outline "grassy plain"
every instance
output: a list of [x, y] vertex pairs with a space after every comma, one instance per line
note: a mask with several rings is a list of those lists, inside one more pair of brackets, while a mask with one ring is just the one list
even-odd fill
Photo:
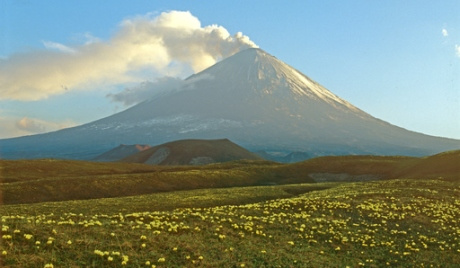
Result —
[[[165, 167], [118, 163], [98, 163], [56, 160], [0, 161], [2, 204], [0, 208], [0, 266], [7, 267], [277, 267], [460, 267], [460, 150], [423, 158], [358, 156], [336, 157], [324, 157], [294, 164], [281, 164], [264, 161], [242, 161], [196, 167], [192, 166]], [[380, 180], [361, 182], [335, 182], [315, 183], [312, 174], [323, 176], [347, 174], [350, 181], [363, 175], [371, 175]]]
[[58, 267], [340, 267], [459, 267], [460, 257], [460, 182], [441, 179], [400, 179], [368, 182], [284, 185], [183, 191], [117, 198], [3, 206], [0, 210], [2, 234], [0, 249], [3, 267]]

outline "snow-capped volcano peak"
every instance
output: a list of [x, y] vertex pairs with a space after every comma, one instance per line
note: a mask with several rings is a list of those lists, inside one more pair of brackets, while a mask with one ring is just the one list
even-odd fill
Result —
[[[272, 95], [278, 98], [293, 98], [306, 97], [317, 100], [321, 100], [333, 105], [343, 105], [352, 110], [359, 110], [346, 101], [340, 98], [319, 84], [292, 67], [259, 48], [249, 48], [237, 54], [222, 61], [198, 74], [191, 76], [186, 80], [200, 80], [201, 77], [208, 78], [212, 77], [213, 79], [225, 84], [234, 86], [227, 88], [220, 88], [215, 90], [221, 90], [225, 89], [230, 90], [235, 93], [239, 91], [248, 90], [248, 85], [252, 93]], [[249, 92], [241, 92], [246, 95]]]
[[375, 118], [355, 107], [292, 67], [258, 48], [252, 48], [240, 52], [186, 79], [179, 88], [136, 105], [124, 111], [88, 124], [52, 133], [0, 141], [0, 153], [4, 156], [19, 148], [20, 153], [16, 153], [15, 157], [57, 157], [61, 155], [74, 158], [86, 158], [97, 155], [120, 144], [145, 144], [156, 145], [176, 140], [191, 139], [219, 139], [226, 138], [252, 151], [305, 152], [311, 155], [340, 154], [377, 154], [424, 155], [460, 148], [460, 141], [432, 137], [408, 131]]

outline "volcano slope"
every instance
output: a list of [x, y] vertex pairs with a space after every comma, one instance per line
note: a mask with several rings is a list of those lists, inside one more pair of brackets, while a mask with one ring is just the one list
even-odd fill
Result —
[[120, 144], [146, 144], [155, 145], [182, 139], [222, 139], [227, 138], [253, 152], [259, 151], [277, 153], [303, 152], [308, 156], [357, 154], [425, 156], [448, 150], [460, 149], [460, 141], [430, 136], [409, 131], [375, 118], [332, 93], [316, 82], [292, 67], [260, 49], [251, 48], [240, 52], [186, 79], [178, 88], [158, 95], [117, 114], [80, 126], [50, 133], [4, 140], [0, 140], [0, 154], [2, 158], [42, 158], [46, 157], [80, 159], [90, 159]]

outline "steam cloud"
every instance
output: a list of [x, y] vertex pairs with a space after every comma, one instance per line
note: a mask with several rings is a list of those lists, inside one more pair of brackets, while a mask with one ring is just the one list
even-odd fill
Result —
[[39, 133], [46, 132], [46, 125], [41, 122], [39, 122], [36, 120], [25, 117], [20, 120], [16, 122], [16, 126], [18, 129], [32, 133]]
[[184, 80], [178, 78], [165, 76], [157, 79], [154, 81], [146, 81], [139, 84], [134, 87], [127, 88], [120, 92], [115, 94], [109, 94], [106, 96], [114, 102], [119, 102], [126, 106], [133, 105], [152, 98], [157, 95], [182, 90], [187, 90], [194, 89], [194, 83], [200, 80], [211, 80], [215, 78], [210, 75], [202, 75], [198, 78], [194, 77]]
[[[225, 28], [221, 26], [213, 25], [202, 27], [200, 21], [189, 12], [172, 11], [162, 13], [155, 18], [150, 15], [140, 16], [122, 21], [116, 34], [109, 41], [101, 41], [96, 38], [82, 45], [70, 46], [48, 41], [42, 41], [47, 50], [35, 51], [15, 54], [6, 59], [0, 60], [0, 100], [21, 100], [26, 101], [39, 100], [69, 90], [94, 89], [99, 87], [145, 81], [152, 78], [154, 74], [158, 76], [169, 75], [178, 75], [188, 69], [197, 72], [213, 64], [217, 61], [249, 47], [258, 47], [248, 37], [239, 32], [231, 36]], [[122, 99], [123, 95], [112, 95], [112, 99], [125, 102], [133, 102], [136, 100]], [[132, 96], [128, 93], [125, 97]]]
[[185, 83], [182, 79], [170, 77], [162, 77], [153, 82], [149, 81], [143, 82], [136, 86], [131, 88], [127, 88], [123, 91], [119, 93], [115, 94], [109, 94], [106, 96], [115, 102], [120, 102], [127, 106], [133, 105], [143, 101], [151, 98], [155, 95], [164, 92], [171, 91], [177, 89]]
[[35, 118], [25, 117], [20, 118], [4, 117], [0, 115], [0, 138], [7, 138], [26, 135], [35, 134], [51, 131], [74, 126], [77, 124], [69, 120], [58, 122], [52, 122], [39, 119]]
[[59, 123], [46, 121], [34, 118], [24, 117], [23, 118], [17, 121], [16, 124], [16, 128], [20, 130], [25, 132], [34, 134], [47, 132], [53, 130], [65, 128], [75, 126], [75, 123], [70, 121], [61, 122]]

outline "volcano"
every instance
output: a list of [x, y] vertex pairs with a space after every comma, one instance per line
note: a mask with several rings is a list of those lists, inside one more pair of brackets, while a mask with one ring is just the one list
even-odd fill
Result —
[[251, 48], [240, 52], [184, 80], [181, 86], [166, 93], [159, 94], [122, 112], [84, 125], [44, 134], [0, 140], [0, 157], [5, 158], [32, 158], [47, 157], [85, 159], [90, 159], [121, 144], [146, 144], [155, 145], [177, 140], [190, 139], [228, 139], [249, 150], [272, 154], [286, 155], [292, 152], [303, 152], [311, 156], [357, 154], [422, 156], [460, 148], [460, 141], [451, 139], [430, 136], [406, 130], [375, 118], [332, 93], [322, 86], [297, 70], [262, 50], [257, 48]]

